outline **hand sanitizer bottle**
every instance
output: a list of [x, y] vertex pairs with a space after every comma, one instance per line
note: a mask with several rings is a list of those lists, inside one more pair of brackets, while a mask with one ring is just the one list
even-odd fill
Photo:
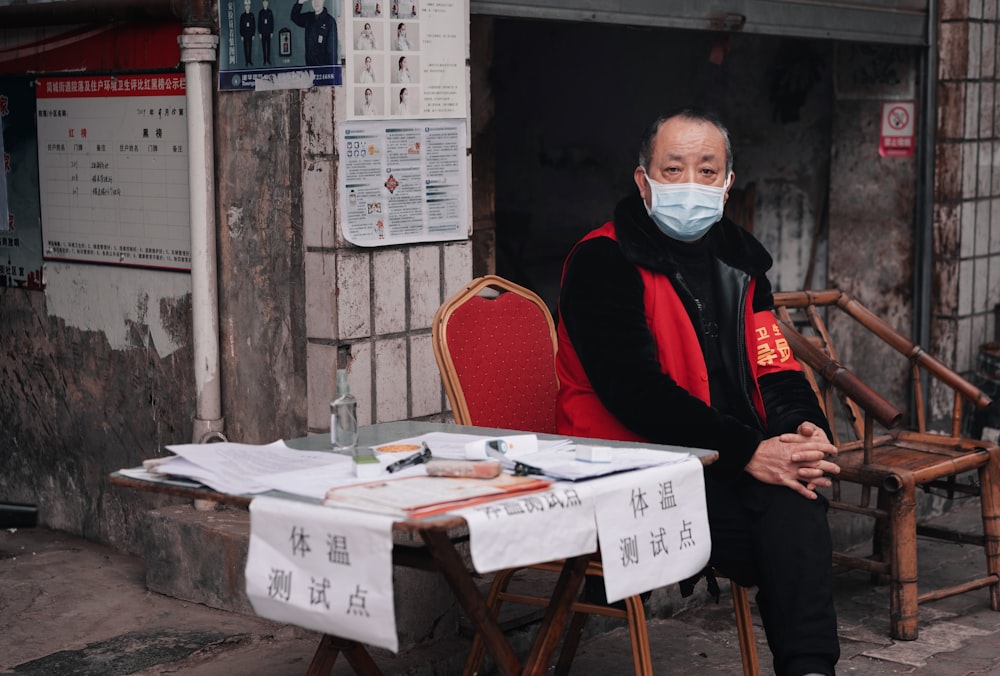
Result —
[[336, 398], [330, 402], [331, 418], [330, 430], [332, 446], [335, 451], [346, 451], [353, 452], [356, 446], [358, 437], [357, 408], [357, 399], [349, 392], [346, 369], [338, 369], [337, 375]]

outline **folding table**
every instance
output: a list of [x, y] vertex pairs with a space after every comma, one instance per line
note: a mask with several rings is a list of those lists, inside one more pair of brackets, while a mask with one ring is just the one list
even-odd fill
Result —
[[[544, 674], [571, 613], [571, 607], [583, 582], [590, 554], [569, 558], [564, 561], [549, 603], [527, 659], [522, 663], [505, 637], [495, 617], [491, 613], [456, 545], [469, 540], [465, 519], [459, 516], [443, 514], [418, 520], [402, 520], [394, 523], [393, 564], [441, 573], [473, 625], [481, 632], [501, 674]], [[399, 421], [362, 427], [359, 436], [359, 446], [373, 446], [433, 432], [490, 436], [505, 436], [524, 432], [418, 421]], [[329, 674], [338, 656], [342, 652], [357, 674], [380, 674], [379, 669], [363, 646], [357, 642], [324, 634], [306, 674], [318, 676]], [[255, 496], [223, 494], [207, 488], [198, 488], [134, 479], [115, 471], [109, 481], [116, 486], [246, 507]], [[578, 442], [609, 446], [650, 448], [671, 452], [692, 453], [705, 465], [717, 459], [717, 452], [640, 443], [579, 439], [573, 439]], [[286, 441], [287, 446], [301, 450], [325, 450], [330, 448], [329, 436], [320, 434]], [[310, 502], [315, 500], [271, 490], [263, 495]], [[550, 435], [537, 435], [548, 439], [567, 438]]]

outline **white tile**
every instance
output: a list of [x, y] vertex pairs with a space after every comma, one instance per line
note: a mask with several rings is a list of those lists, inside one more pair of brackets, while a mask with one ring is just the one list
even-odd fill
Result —
[[996, 25], [991, 23], [984, 23], [982, 27], [982, 42], [983, 46], [982, 55], [982, 73], [981, 77], [985, 80], [989, 80], [994, 78], [996, 71], [996, 65], [995, 61], [996, 55], [997, 40]]
[[961, 217], [959, 251], [959, 256], [963, 259], [971, 257], [975, 253], [976, 215], [976, 206], [975, 202], [968, 201], [961, 203], [960, 207], [961, 211]]
[[962, 197], [967, 199], [976, 198], [976, 193], [977, 181], [978, 145], [976, 142], [966, 142], [962, 144]]
[[365, 337], [371, 335], [371, 282], [369, 268], [369, 255], [365, 253], [347, 253], [342, 251], [338, 253], [337, 266], [337, 339], [345, 339]]
[[990, 253], [1000, 253], [1000, 197], [994, 197], [990, 202]]
[[991, 204], [989, 200], [982, 199], [975, 202], [976, 224], [975, 255], [982, 256], [988, 254], [990, 243], [990, 229], [989, 225], [990, 209]]
[[332, 339], [336, 337], [337, 286], [336, 281], [336, 255], [331, 253], [306, 251], [305, 256], [305, 305], [307, 338]]
[[406, 332], [406, 292], [405, 255], [403, 251], [398, 249], [375, 250], [373, 257], [373, 275], [374, 327], [376, 335]]
[[967, 77], [972, 80], [979, 80], [982, 76], [982, 23], [971, 22], [967, 24], [968, 36], [968, 54]]
[[375, 394], [377, 398], [375, 409], [376, 422], [383, 422], [407, 419], [407, 401], [408, 397], [407, 376], [407, 342], [405, 338], [394, 338], [375, 341]]
[[431, 336], [427, 334], [410, 336], [411, 392], [411, 416], [420, 417], [441, 413], [443, 408], [442, 403], [442, 393], [443, 387], [438, 367], [434, 356]]
[[958, 311], [958, 317], [966, 317], [972, 313], [973, 286], [974, 286], [973, 274], [974, 270], [974, 259], [969, 259], [960, 261], [959, 268]]
[[[358, 401], [358, 425], [367, 425], [372, 424], [374, 407], [373, 394], [372, 355], [372, 347], [369, 340], [350, 344], [349, 348], [350, 356], [347, 361], [348, 383], [352, 393]], [[331, 375], [332, 381], [335, 381], [335, 370]], [[332, 389], [335, 384], [331, 384]]]
[[472, 280], [472, 251], [470, 242], [462, 242], [460, 243], [451, 243], [444, 245], [444, 299], [449, 298], [460, 290]]
[[989, 83], [985, 83], [980, 87], [981, 99], [977, 108], [979, 120], [979, 132], [980, 138], [992, 138], [994, 127], [994, 97], [995, 87]]
[[301, 204], [303, 212], [303, 241], [306, 247], [331, 247], [335, 246], [334, 213], [334, 182], [335, 170], [330, 160], [322, 159], [307, 159], [303, 163]]
[[409, 249], [410, 299], [410, 330], [417, 330], [431, 327], [433, 316], [444, 299], [441, 292], [441, 246], [416, 246]]
[[337, 347], [333, 345], [326, 345], [311, 343], [307, 345], [307, 424], [310, 431], [328, 431], [330, 419], [329, 404], [334, 395], [335, 367], [337, 356]]
[[974, 259], [974, 275], [972, 301], [972, 312], [975, 314], [987, 312], [989, 265], [989, 258], [984, 256]]
[[991, 185], [993, 170], [993, 154], [994, 142], [986, 140], [979, 143], [977, 196], [986, 197], [991, 194]]
[[980, 122], [979, 120], [980, 104], [980, 95], [981, 83], [977, 82], [967, 82], [965, 86], [964, 132], [963, 138], [970, 140], [978, 138]]

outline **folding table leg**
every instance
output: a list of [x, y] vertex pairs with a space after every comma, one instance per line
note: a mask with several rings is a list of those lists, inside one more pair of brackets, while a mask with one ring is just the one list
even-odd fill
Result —
[[307, 670], [307, 676], [329, 676], [339, 655], [342, 651], [357, 675], [364, 676], [381, 676], [381, 672], [363, 646], [355, 641], [324, 634]]
[[521, 670], [521, 662], [505, 637], [496, 619], [469, 574], [463, 561], [446, 532], [440, 530], [422, 529], [418, 531], [435, 563], [456, 596], [470, 620], [482, 636], [487, 648], [494, 657], [498, 670], [503, 674], [518, 674]]
[[591, 558], [590, 554], [566, 559], [556, 585], [552, 596], [524, 667], [524, 674], [546, 674], [549, 661], [557, 646], [572, 610], [572, 604], [578, 593]]

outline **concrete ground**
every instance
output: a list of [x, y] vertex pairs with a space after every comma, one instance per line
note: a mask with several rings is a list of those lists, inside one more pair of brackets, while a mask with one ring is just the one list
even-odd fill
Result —
[[[279, 676], [304, 674], [320, 637], [312, 632], [167, 597], [145, 590], [143, 561], [65, 534], [41, 529], [24, 529], [14, 532], [0, 531], [0, 674], [113, 676], [118, 674], [216, 676], [237, 674]], [[920, 639], [908, 643], [888, 639], [887, 588], [870, 586], [867, 573], [838, 571], [836, 597], [843, 655], [838, 674], [949, 676], [1000, 673], [1000, 614], [989, 610], [987, 590], [980, 590], [920, 606]], [[651, 618], [648, 629], [656, 674], [740, 674], [740, 660], [729, 596], [724, 592], [722, 603], [697, 605], [669, 619]], [[376, 651], [375, 659], [386, 674], [429, 675], [459, 674], [469, 640], [459, 637], [396, 655]], [[585, 640], [574, 663], [573, 673], [583, 675], [625, 674], [632, 670], [627, 630], [611, 622]], [[973, 576], [983, 569], [982, 548], [922, 541], [920, 578], [930, 583]], [[978, 502], [969, 502], [937, 520], [972, 531], [978, 530]], [[773, 674], [762, 629], [756, 626], [763, 674]], [[342, 658], [332, 672], [337, 675], [354, 673]]]

